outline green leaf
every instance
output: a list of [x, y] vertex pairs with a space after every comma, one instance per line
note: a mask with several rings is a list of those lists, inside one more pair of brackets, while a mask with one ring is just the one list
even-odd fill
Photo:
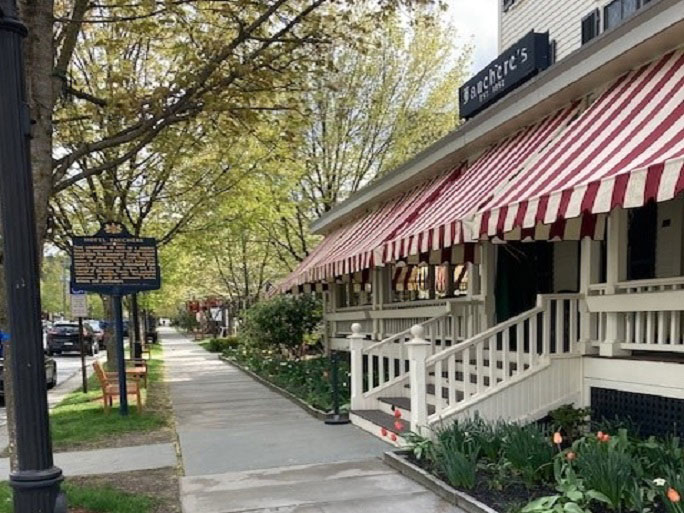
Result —
[[564, 505], [563, 510], [568, 513], [585, 513], [587, 512], [576, 503], [574, 502], [569, 502]]
[[590, 499], [595, 500], [608, 504], [612, 504], [612, 503], [608, 497], [602, 493], [595, 490], [590, 490], [586, 492], [586, 496]]

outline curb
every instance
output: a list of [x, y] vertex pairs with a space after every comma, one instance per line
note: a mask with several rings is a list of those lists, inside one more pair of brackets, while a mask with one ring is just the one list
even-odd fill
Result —
[[405, 456], [411, 451], [405, 450], [385, 452], [383, 456], [384, 462], [407, 477], [417, 482], [447, 501], [461, 508], [468, 513], [500, 513], [475, 498], [450, 486], [425, 470], [412, 463]]
[[307, 413], [318, 420], [322, 421], [326, 420], [328, 416], [326, 412], [313, 407], [290, 392], [276, 385], [223, 355], [219, 355], [218, 358], [224, 362], [228, 363], [254, 379], [268, 388], [282, 396], [301, 408]]

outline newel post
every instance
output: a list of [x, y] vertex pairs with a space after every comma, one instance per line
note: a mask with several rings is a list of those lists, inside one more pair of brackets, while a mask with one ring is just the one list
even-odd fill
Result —
[[352, 333], [349, 337], [350, 345], [351, 379], [351, 410], [363, 409], [363, 356], [364, 336], [361, 332], [361, 326], [358, 322], [351, 325]]
[[426, 362], [431, 350], [431, 344], [424, 339], [424, 328], [420, 325], [415, 325], [410, 329], [413, 339], [405, 345], [408, 349], [408, 356], [410, 363], [410, 393], [411, 405], [410, 420], [412, 429], [414, 432], [425, 436], [427, 432], [427, 375]]

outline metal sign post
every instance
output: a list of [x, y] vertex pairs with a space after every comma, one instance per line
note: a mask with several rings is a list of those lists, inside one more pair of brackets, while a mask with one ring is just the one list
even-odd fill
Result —
[[86, 363], [85, 354], [85, 345], [83, 333], [83, 317], [78, 317], [79, 340], [80, 348], [81, 365], [82, 379], [82, 385], [83, 393], [85, 394], [88, 392], [87, 379]]
[[87, 380], [87, 373], [85, 353], [85, 343], [83, 333], [83, 318], [87, 316], [88, 312], [87, 305], [87, 297], [85, 291], [79, 290], [75, 290], [72, 288], [70, 292], [70, 300], [71, 314], [72, 318], [77, 318], [79, 333], [78, 338], [80, 350], [82, 381], [82, 387], [84, 395], [88, 391]]
[[117, 352], [117, 363], [118, 379], [120, 399], [120, 415], [124, 416], [128, 415], [127, 385], [126, 381], [125, 362], [123, 335], [122, 297], [120, 293], [115, 293], [112, 297], [114, 306], [115, 324], [115, 333]]
[[155, 290], [160, 288], [161, 282], [157, 251], [156, 239], [131, 235], [123, 224], [117, 222], [109, 221], [102, 225], [99, 231], [91, 236], [72, 237], [72, 259], [71, 276], [73, 288], [112, 296], [115, 315], [118, 378], [120, 398], [120, 413], [123, 417], [128, 414], [127, 394], [123, 337], [123, 325], [122, 296], [146, 290]]

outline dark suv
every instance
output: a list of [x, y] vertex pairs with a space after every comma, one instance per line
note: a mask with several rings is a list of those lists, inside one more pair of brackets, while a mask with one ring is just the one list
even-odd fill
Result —
[[[65, 352], [75, 352], [80, 353], [79, 334], [79, 330], [78, 323], [65, 321], [61, 321], [53, 324], [47, 335], [47, 355], [67, 353]], [[83, 339], [86, 353], [92, 356], [99, 352], [99, 344], [93, 331], [91, 326], [87, 323], [83, 323]]]

